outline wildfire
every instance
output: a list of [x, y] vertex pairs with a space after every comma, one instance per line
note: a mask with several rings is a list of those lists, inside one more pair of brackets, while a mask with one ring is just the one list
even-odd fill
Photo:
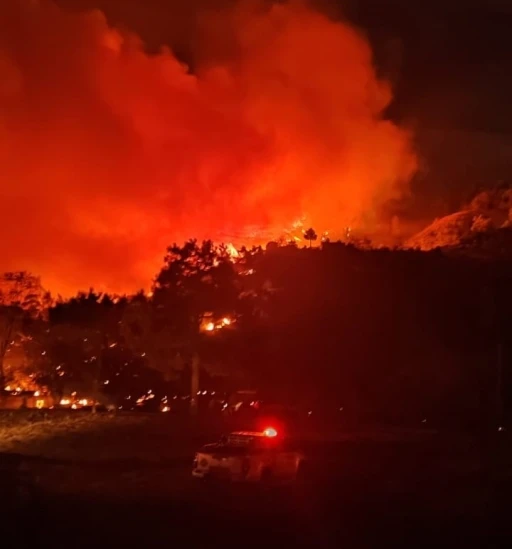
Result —
[[59, 405], [65, 407], [69, 407], [74, 410], [80, 409], [80, 408], [93, 405], [94, 401], [86, 398], [82, 398], [78, 399], [76, 396], [76, 391], [69, 397], [65, 397], [60, 400]]
[[[3, 221], [0, 248], [4, 271], [12, 265], [41, 274], [45, 287], [66, 296], [88, 286], [121, 294], [148, 286], [161, 265], [162, 253], [170, 243], [194, 237], [229, 242], [228, 253], [235, 255], [239, 244], [265, 244], [282, 236], [297, 241], [306, 222], [321, 235], [325, 230], [342, 233], [345, 225], [371, 231], [375, 226], [378, 207], [401, 194], [417, 165], [407, 133], [382, 116], [392, 98], [389, 84], [376, 76], [369, 44], [362, 34], [341, 19], [331, 20], [306, 3], [228, 3], [232, 7], [200, 15], [205, 31], [192, 73], [168, 48], [153, 56], [144, 51], [141, 40], [130, 32], [111, 28], [100, 12], [63, 11], [50, 2], [0, 2], [0, 93], [2, 168], [0, 215]], [[219, 23], [232, 46], [218, 56]], [[20, 196], [26, 197], [23, 208], [15, 208]], [[12, 226], [18, 227], [13, 240]]]
[[217, 331], [229, 327], [237, 320], [230, 316], [226, 316], [219, 318], [215, 318], [212, 313], [206, 313], [203, 318], [202, 323], [201, 321], [200, 331], [212, 334]]
[[232, 243], [227, 243], [226, 246], [227, 251], [232, 258], [236, 258], [239, 257], [239, 253], [238, 251]]

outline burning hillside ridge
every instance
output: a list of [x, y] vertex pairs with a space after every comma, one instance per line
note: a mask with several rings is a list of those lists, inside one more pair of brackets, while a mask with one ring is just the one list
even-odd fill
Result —
[[405, 242], [405, 247], [418, 248], [425, 251], [437, 248], [445, 248], [463, 245], [472, 242], [476, 243], [475, 238], [480, 241], [482, 236], [495, 234], [499, 229], [512, 229], [512, 188], [507, 185], [501, 185], [496, 187], [480, 192], [463, 208], [459, 211], [438, 219], [414, 236]]
[[[2, 192], [1, 270], [27, 270], [40, 274], [45, 286], [63, 294], [92, 286], [124, 293], [147, 285], [160, 265], [166, 245], [193, 237], [220, 240], [219, 236], [251, 234], [251, 226], [276, 235], [305, 215], [319, 233], [356, 224], [370, 232], [380, 222], [375, 213], [384, 202], [401, 196], [417, 166], [407, 132], [382, 117], [392, 97], [389, 85], [376, 77], [369, 45], [363, 35], [347, 24], [331, 20], [299, 2], [263, 7], [243, 4], [217, 15], [202, 14], [203, 25], [218, 42], [201, 44], [193, 72], [168, 49], [149, 56], [137, 35], [110, 27], [101, 12], [66, 13], [47, 0], [14, 0], [0, 4], [0, 169]], [[219, 60], [211, 51], [218, 48], [221, 33], [231, 45]]]

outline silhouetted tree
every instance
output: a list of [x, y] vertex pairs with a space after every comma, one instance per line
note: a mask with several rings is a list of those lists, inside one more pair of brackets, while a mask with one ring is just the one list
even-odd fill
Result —
[[68, 323], [55, 325], [43, 322], [32, 325], [30, 337], [24, 344], [24, 350], [28, 361], [25, 368], [26, 372], [39, 387], [49, 390], [55, 401], [60, 402], [66, 391], [81, 391], [90, 392], [90, 380], [87, 375], [89, 366], [90, 355], [88, 351], [83, 328]]
[[[180, 374], [183, 367], [183, 362], [179, 356], [183, 346], [183, 337], [175, 331], [171, 322], [158, 322], [158, 315], [162, 316], [154, 301], [143, 293], [139, 293], [129, 299], [123, 313], [120, 326], [122, 338], [127, 347], [137, 356], [144, 357], [147, 364], [152, 369], [161, 373], [165, 381], [175, 380]], [[168, 312], [172, 315], [172, 311]]]
[[[55, 326], [67, 326], [77, 332], [84, 343], [86, 351], [89, 356], [88, 363], [84, 365], [83, 378], [87, 378], [90, 382], [91, 395], [95, 403], [100, 396], [100, 381], [102, 374], [105, 351], [112, 345], [117, 345], [119, 338], [119, 327], [123, 309], [126, 305], [126, 298], [116, 299], [106, 294], [96, 293], [92, 289], [87, 293], [80, 293], [76, 296], [68, 300], [58, 302], [49, 312], [50, 330]], [[96, 405], [94, 404], [92, 412], [96, 412]]]
[[156, 309], [157, 330], [165, 329], [171, 338], [178, 341], [183, 351], [191, 356], [192, 369], [191, 400], [191, 410], [194, 414], [197, 404], [196, 396], [199, 380], [199, 349], [204, 332], [204, 322], [208, 319], [207, 326], [217, 319], [232, 315], [237, 305], [239, 292], [236, 281], [237, 277], [231, 257], [224, 246], [216, 246], [210, 241], [205, 241], [200, 244], [195, 240], [190, 240], [182, 246], [174, 245], [168, 248], [164, 266], [157, 277], [153, 289], [153, 299]]
[[50, 296], [42, 287], [39, 278], [26, 272], [9, 272], [0, 277], [0, 388], [4, 388], [5, 380], [5, 373], [4, 360], [9, 347], [22, 336], [30, 319], [34, 319], [42, 315], [51, 302]]
[[312, 246], [312, 242], [317, 240], [318, 237], [316, 233], [313, 228], [308, 228], [304, 233], [304, 238], [309, 241], [310, 245], [310, 247]]

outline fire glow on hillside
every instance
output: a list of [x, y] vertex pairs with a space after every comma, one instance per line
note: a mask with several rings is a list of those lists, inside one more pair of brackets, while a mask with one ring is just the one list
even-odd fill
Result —
[[101, 12], [66, 13], [48, 1], [14, 0], [0, 5], [0, 184], [2, 188], [2, 270], [23, 269], [40, 274], [46, 287], [65, 293], [92, 286], [123, 292], [146, 286], [159, 267], [166, 245], [193, 237], [241, 244], [245, 241], [259, 243], [282, 234], [304, 215], [320, 236], [326, 229], [335, 233], [350, 225], [372, 230], [378, 222], [376, 212], [387, 200], [401, 196], [417, 166], [407, 132], [381, 117], [392, 97], [389, 85], [376, 77], [369, 45], [363, 35], [346, 23], [336, 22], [298, 2], [255, 8], [241, 4], [234, 10], [203, 16], [207, 36], [218, 42], [229, 35], [229, 46], [220, 59], [207, 42], [198, 49], [193, 73], [168, 48], [153, 56], [146, 53], [139, 37], [110, 27]]

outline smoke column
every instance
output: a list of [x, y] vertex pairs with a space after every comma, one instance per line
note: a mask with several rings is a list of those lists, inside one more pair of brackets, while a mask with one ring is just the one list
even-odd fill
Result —
[[[346, 23], [334, 22], [301, 3], [264, 6], [242, 4], [223, 13], [203, 14], [204, 40], [193, 72], [166, 49], [155, 55], [147, 54], [137, 35], [110, 27], [101, 12], [69, 13], [47, 1], [13, 0], [0, 3], [0, 175], [1, 199], [0, 270], [29, 270], [42, 276], [43, 284], [55, 292], [67, 293], [90, 286], [121, 292], [146, 288], [157, 271], [167, 245], [190, 237], [224, 239], [231, 234], [244, 235], [258, 227], [279, 231], [304, 215], [317, 231], [340, 228], [356, 222], [371, 229], [378, 222], [375, 212], [388, 200], [402, 196], [417, 165], [407, 132], [381, 117], [392, 97], [389, 85], [376, 77], [370, 48], [364, 36]], [[229, 30], [232, 42], [219, 58], [207, 55], [220, 47], [222, 30]]]

